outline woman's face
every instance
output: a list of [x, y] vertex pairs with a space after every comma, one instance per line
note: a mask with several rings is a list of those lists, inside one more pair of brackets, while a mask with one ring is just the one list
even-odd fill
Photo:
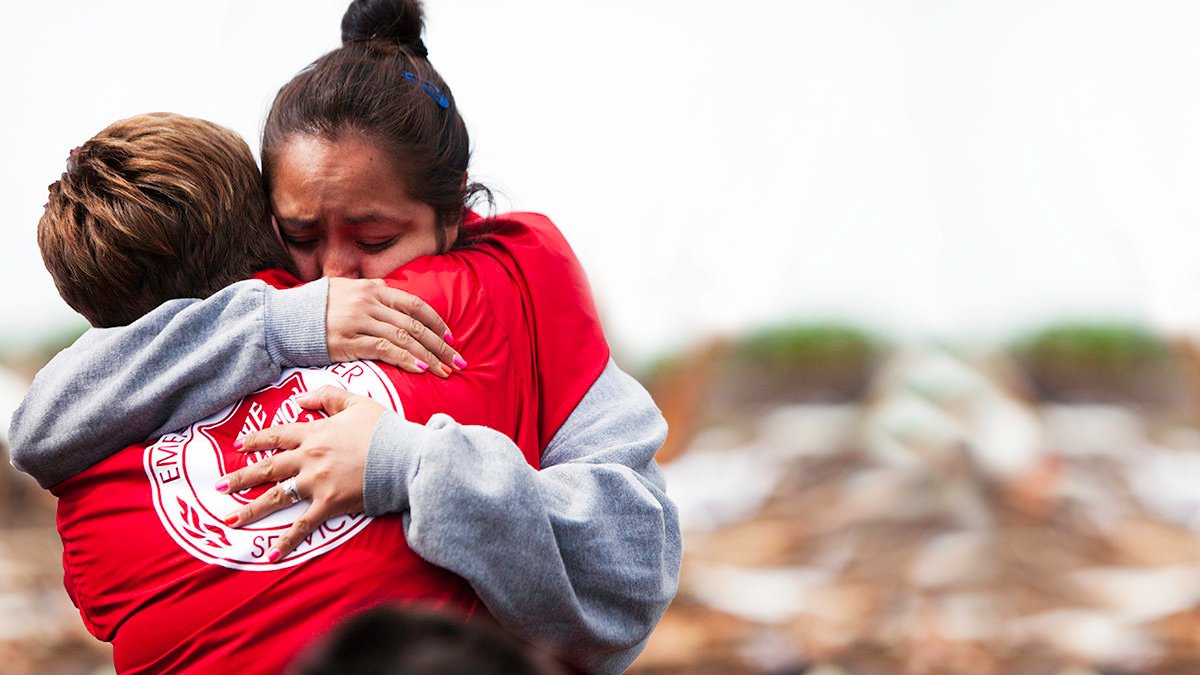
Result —
[[[391, 160], [371, 143], [352, 135], [333, 141], [307, 135], [295, 135], [280, 148], [273, 170], [271, 199], [276, 225], [303, 282], [326, 276], [358, 278], [379, 278], [418, 257], [438, 253], [437, 218], [432, 206], [409, 198], [405, 182]], [[456, 230], [447, 231], [447, 241], [453, 241]]]

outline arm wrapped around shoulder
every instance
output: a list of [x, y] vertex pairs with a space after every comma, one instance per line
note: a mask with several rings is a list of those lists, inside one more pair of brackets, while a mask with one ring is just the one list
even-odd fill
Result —
[[261, 281], [249, 280], [232, 285], [203, 300], [185, 299], [170, 300], [127, 326], [91, 330], [57, 356], [39, 372], [20, 407], [14, 412], [9, 431], [13, 466], [33, 476], [44, 487], [50, 487], [81, 472], [127, 446], [185, 426], [272, 382], [287, 365], [327, 364], [324, 327], [326, 285], [324, 281], [289, 290], [273, 290]]
[[[653, 457], [666, 438], [667, 425], [644, 388], [611, 363], [555, 436], [542, 459], [542, 470], [533, 470], [507, 438], [487, 428], [459, 425], [445, 415], [435, 415], [426, 426], [398, 424], [396, 439], [377, 430], [368, 462], [366, 508], [410, 509], [407, 532], [410, 545], [421, 556], [468, 579], [495, 618], [524, 637], [548, 646], [569, 662], [591, 672], [621, 672], [633, 661], [677, 591], [680, 551], [678, 516]], [[392, 464], [378, 455], [404, 452], [408, 486], [387, 488], [396, 481], [371, 481], [371, 463]], [[389, 489], [403, 490], [403, 494], [379, 494]]]

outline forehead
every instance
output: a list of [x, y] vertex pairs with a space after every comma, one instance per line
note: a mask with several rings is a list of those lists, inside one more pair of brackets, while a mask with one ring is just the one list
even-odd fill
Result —
[[353, 135], [344, 136], [333, 140], [309, 135], [297, 135], [285, 142], [277, 153], [271, 184], [271, 197], [277, 211], [300, 210], [311, 216], [328, 209], [361, 208], [403, 208], [410, 202], [402, 175], [389, 156], [369, 140]]

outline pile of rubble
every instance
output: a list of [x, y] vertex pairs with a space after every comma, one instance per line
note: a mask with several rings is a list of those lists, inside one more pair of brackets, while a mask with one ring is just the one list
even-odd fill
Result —
[[0, 672], [13, 675], [68, 675], [113, 673], [111, 648], [89, 635], [63, 587], [62, 546], [54, 526], [55, 499], [28, 477], [14, 470], [9, 464], [4, 435], [8, 427], [8, 415], [20, 400], [27, 385], [23, 380], [0, 369]]
[[62, 586], [61, 545], [51, 522], [0, 528], [0, 672], [15, 675], [77, 675], [81, 673], [113, 673], [111, 648], [86, 632], [78, 613], [66, 594]]
[[1164, 420], [1118, 405], [1037, 405], [1015, 393], [1004, 367], [966, 363], [940, 350], [899, 352], [884, 366], [862, 403], [781, 406], [746, 420], [703, 429], [665, 466], [670, 492], [680, 506], [685, 554], [679, 594], [633, 671], [637, 672], [751, 672], [850, 675], [950, 673], [966, 675], [1084, 675], [1092, 673], [1200, 673], [1200, 433], [1181, 420]]
[[[685, 552], [679, 595], [633, 669], [637, 673], [805, 673], [809, 675], [1091, 675], [1123, 673], [1178, 674], [1200, 672], [1200, 431], [1187, 416], [1166, 416], [1119, 405], [1044, 405], [1022, 396], [1002, 362], [965, 362], [941, 350], [900, 351], [881, 367], [862, 400], [836, 404], [791, 403], [718, 418], [701, 416], [704, 368], [692, 369], [678, 396], [664, 398], [675, 444], [664, 457], [670, 492], [680, 506]], [[89, 636], [61, 586], [61, 548], [53, 526], [53, 499], [4, 463], [0, 464], [0, 670], [6, 673], [103, 673], [112, 671], [110, 648]]]

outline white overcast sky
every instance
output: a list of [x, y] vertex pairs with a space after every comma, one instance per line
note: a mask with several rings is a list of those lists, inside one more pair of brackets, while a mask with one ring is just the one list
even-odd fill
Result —
[[[693, 1], [427, 0], [430, 59], [451, 84], [474, 137], [474, 173], [500, 191], [506, 207], [544, 212], [560, 224], [588, 269], [613, 342], [628, 354], [643, 358], [715, 331], [729, 332], [775, 320], [842, 316], [896, 335], [954, 338], [1006, 334], [1050, 317], [1129, 317], [1175, 333], [1200, 327], [1200, 3], [1080, 0]], [[34, 232], [48, 184], [58, 177], [68, 151], [115, 119], [162, 109], [212, 119], [243, 133], [255, 149], [262, 119], [274, 93], [294, 72], [336, 44], [343, 1], [255, 0], [193, 1], [93, 0], [23, 3], [8, 8], [0, 34], [4, 162], [0, 163], [0, 344], [37, 336], [74, 316], [58, 298], [37, 254]]]

